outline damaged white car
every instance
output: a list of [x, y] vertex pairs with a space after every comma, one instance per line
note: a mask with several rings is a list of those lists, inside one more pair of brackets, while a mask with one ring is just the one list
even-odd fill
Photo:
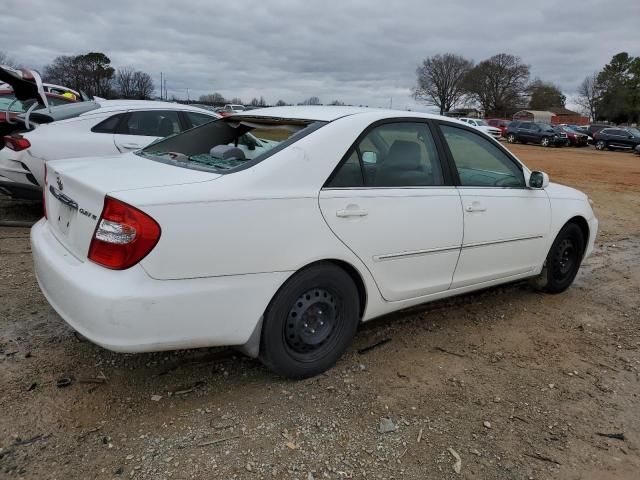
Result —
[[[473, 127], [452, 119], [420, 113], [344, 107], [273, 107], [226, 117], [157, 142], [138, 152], [98, 159], [89, 158], [48, 162], [45, 184], [47, 217], [32, 227], [31, 239], [38, 281], [48, 301], [70, 325], [93, 342], [115, 351], [136, 352], [223, 345], [238, 346], [283, 376], [298, 378], [317, 374], [331, 367], [348, 347], [360, 323], [413, 305], [530, 277], [546, 292], [559, 293], [571, 285], [584, 258], [592, 251], [598, 224], [585, 193], [549, 182], [547, 174], [527, 169], [512, 153]], [[257, 150], [251, 138], [268, 139], [270, 148]]]

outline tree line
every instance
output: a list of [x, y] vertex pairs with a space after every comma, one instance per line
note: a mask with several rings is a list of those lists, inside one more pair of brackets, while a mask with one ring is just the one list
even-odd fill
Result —
[[[201, 103], [216, 106], [221, 106], [227, 104], [231, 104], [248, 105], [254, 107], [267, 107], [272, 105], [267, 102], [263, 96], [253, 98], [246, 104], [238, 97], [234, 97], [230, 99], [225, 98], [225, 96], [218, 92], [202, 95], [197, 100]], [[320, 98], [316, 96], [312, 96], [296, 104], [298, 105], [322, 105]], [[288, 103], [281, 99], [277, 100], [272, 106], [286, 106], [295, 105], [292, 103]], [[334, 100], [327, 105], [337, 105], [342, 106], [346, 104], [338, 100]]]
[[[471, 60], [452, 53], [444, 53], [425, 58], [416, 70], [417, 81], [412, 93], [415, 98], [440, 109], [441, 115], [459, 106], [476, 106], [483, 110], [487, 116], [510, 117], [520, 109], [544, 110], [565, 107], [566, 97], [555, 84], [538, 79], [530, 80], [530, 67], [517, 56], [504, 53], [497, 54], [476, 64]], [[578, 89], [577, 102], [586, 114], [594, 121], [608, 120], [617, 123], [630, 123], [640, 121], [640, 57], [632, 57], [626, 51], [613, 56], [612, 61], [601, 70], [585, 78]]]
[[579, 86], [578, 93], [578, 102], [589, 114], [595, 121], [610, 121], [618, 124], [640, 122], [640, 57], [633, 57], [624, 51], [613, 56], [611, 61], [600, 70], [586, 77]]
[[432, 56], [423, 60], [416, 70], [417, 82], [413, 90], [414, 97], [440, 109], [442, 115], [457, 106], [479, 106], [487, 115], [508, 117], [522, 108], [540, 110], [555, 107], [565, 107], [566, 98], [555, 84], [538, 79], [530, 80], [530, 66], [526, 64], [517, 56], [505, 53], [499, 53], [476, 64], [471, 60], [452, 53], [446, 53]]
[[154, 90], [153, 80], [148, 73], [129, 67], [114, 68], [108, 56], [100, 52], [90, 52], [85, 54], [66, 56], [58, 56], [48, 65], [43, 68], [42, 76], [43, 81], [69, 87], [86, 93], [91, 96], [96, 96], [105, 98], [148, 99], [152, 98]]

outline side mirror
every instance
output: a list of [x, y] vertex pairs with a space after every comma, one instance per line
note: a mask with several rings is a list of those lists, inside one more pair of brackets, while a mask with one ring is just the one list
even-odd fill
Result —
[[377, 162], [377, 155], [375, 152], [369, 151], [366, 151], [362, 152], [362, 159], [363, 163], [368, 164], [376, 164]]
[[532, 171], [529, 180], [529, 187], [535, 189], [542, 189], [546, 188], [549, 184], [549, 177], [546, 173], [539, 171]]

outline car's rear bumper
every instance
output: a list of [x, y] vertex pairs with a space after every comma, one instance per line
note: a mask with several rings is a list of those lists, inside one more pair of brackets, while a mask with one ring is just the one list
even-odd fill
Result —
[[81, 261], [72, 255], [50, 231], [47, 221], [43, 219], [32, 228], [31, 241], [37, 279], [43, 293], [51, 305], [69, 325], [93, 342], [111, 350], [123, 352], [138, 352], [227, 345], [243, 345], [248, 341], [271, 298], [290, 274], [283, 272], [176, 280], [156, 280], [151, 278], [139, 264], [124, 271], [109, 270], [87, 260]]

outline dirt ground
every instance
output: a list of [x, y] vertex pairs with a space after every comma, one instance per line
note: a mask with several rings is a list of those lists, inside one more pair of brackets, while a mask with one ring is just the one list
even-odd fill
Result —
[[[52, 311], [36, 286], [26, 228], [0, 228], [0, 478], [59, 479], [326, 479], [638, 479], [640, 462], [640, 158], [627, 153], [568, 148], [558, 149], [515, 145], [512, 149], [531, 167], [547, 171], [553, 180], [580, 188], [591, 196], [602, 225], [594, 255], [586, 261], [572, 289], [555, 296], [537, 294], [525, 284], [514, 284], [427, 305], [371, 322], [361, 328], [353, 346], [335, 368], [320, 377], [296, 382], [279, 379], [256, 362], [224, 348], [152, 354], [128, 355], [111, 353], [80, 338]], [[1, 198], [0, 217], [27, 220], [38, 217], [40, 207]], [[390, 418], [396, 430], [385, 434], [377, 431], [383, 418]], [[388, 339], [386, 343], [360, 354], [357, 350]], [[72, 378], [71, 386], [57, 387], [62, 378]], [[460, 473], [455, 473], [456, 455], [461, 459]]]

